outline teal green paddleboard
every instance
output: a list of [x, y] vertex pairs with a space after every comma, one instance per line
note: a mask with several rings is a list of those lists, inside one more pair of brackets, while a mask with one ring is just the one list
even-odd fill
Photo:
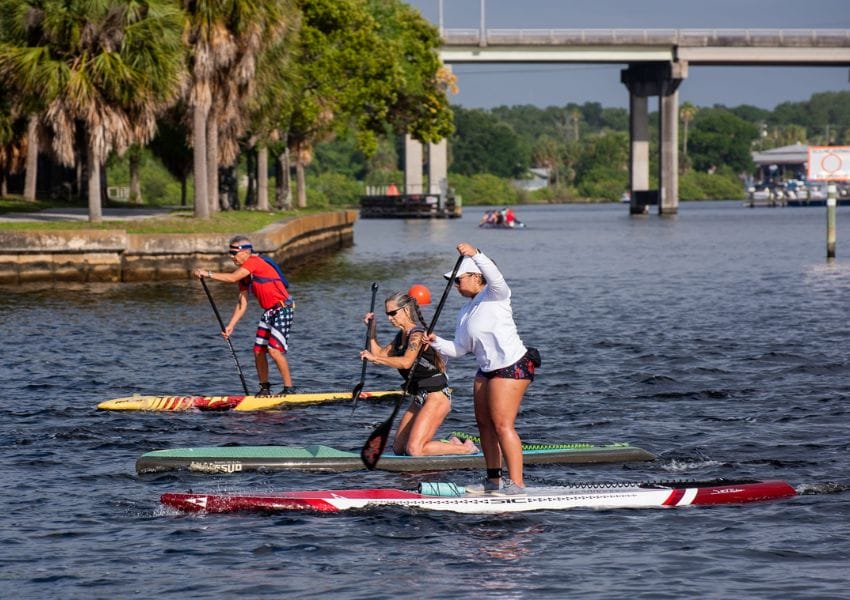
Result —
[[[359, 470], [365, 468], [358, 452], [346, 451], [323, 445], [305, 446], [241, 446], [207, 447], [159, 450], [144, 454], [136, 462], [137, 473], [151, 473], [182, 469], [207, 473], [232, 473], [246, 471], [310, 470], [338, 472]], [[654, 460], [655, 456], [646, 450], [623, 443], [596, 445], [588, 443], [570, 443], [566, 444], [523, 444], [524, 464], [560, 464], [605, 463]], [[485, 468], [483, 453], [463, 455], [415, 456], [384, 454], [378, 462], [376, 469], [409, 472]], [[467, 435], [455, 433], [459, 437], [472, 438]]]

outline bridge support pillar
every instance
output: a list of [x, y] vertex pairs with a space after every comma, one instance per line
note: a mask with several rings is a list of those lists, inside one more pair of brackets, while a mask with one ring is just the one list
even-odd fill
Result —
[[[687, 62], [669, 63], [636, 63], [621, 72], [621, 80], [628, 88], [630, 95], [630, 170], [631, 214], [647, 214], [649, 204], [657, 204], [659, 215], [677, 214], [678, 207], [678, 86], [687, 75]], [[659, 96], [659, 191], [649, 190], [649, 136], [647, 96]]]
[[405, 194], [423, 194], [423, 180], [422, 165], [423, 151], [422, 144], [413, 138], [410, 134], [405, 134]]
[[674, 91], [668, 95], [661, 96], [659, 100], [660, 108], [660, 149], [659, 172], [660, 191], [659, 198], [659, 215], [669, 215], [676, 214], [678, 210], [678, 92]]
[[428, 161], [429, 169], [429, 193], [433, 195], [438, 195], [440, 207], [444, 207], [448, 189], [447, 178], [447, 139], [445, 138], [440, 141], [429, 145], [429, 157]]
[[630, 155], [629, 172], [630, 214], [646, 214], [649, 209], [649, 205], [643, 202], [645, 195], [638, 192], [649, 192], [649, 135], [648, 100], [646, 96], [639, 96], [630, 92]]

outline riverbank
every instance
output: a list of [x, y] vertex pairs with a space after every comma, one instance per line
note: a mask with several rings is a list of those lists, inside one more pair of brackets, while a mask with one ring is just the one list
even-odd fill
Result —
[[[195, 268], [227, 270], [231, 263], [224, 249], [229, 238], [240, 232], [220, 233], [178, 233], [148, 234], [128, 233], [124, 228], [91, 230], [0, 230], [0, 285], [40, 282], [121, 282], [173, 280], [189, 278]], [[256, 250], [272, 257], [279, 262], [297, 262], [317, 252], [328, 252], [353, 244], [353, 227], [357, 217], [357, 210], [341, 210], [283, 219], [250, 234]]]

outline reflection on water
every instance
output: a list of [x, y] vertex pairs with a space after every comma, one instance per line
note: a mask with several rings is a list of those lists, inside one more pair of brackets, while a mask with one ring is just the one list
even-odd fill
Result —
[[[392, 407], [384, 401], [363, 401], [353, 416], [348, 405], [318, 405], [265, 413], [124, 414], [96, 412], [93, 406], [105, 399], [140, 393], [239, 393], [241, 384], [204, 292], [196, 280], [145, 284], [82, 284], [5, 288], [0, 296], [0, 327], [3, 333], [0, 424], [7, 530], [0, 591], [3, 597], [151, 596], [168, 597], [314, 597], [326, 592], [345, 598], [413, 596], [564, 597], [568, 595], [655, 597], [662, 588], [671, 597], [768, 597], [764, 590], [805, 588], [804, 596], [843, 597], [846, 587], [844, 539], [850, 536], [846, 486], [780, 503], [668, 511], [573, 511], [490, 517], [369, 510], [341, 516], [299, 514], [187, 517], [161, 510], [157, 497], [168, 490], [278, 490], [416, 486], [422, 475], [378, 472], [324, 473], [245, 473], [233, 476], [186, 473], [136, 477], [133, 464], [141, 453], [160, 448], [232, 444], [325, 444], [356, 450]], [[439, 299], [459, 241], [471, 242], [497, 261], [513, 290], [513, 306], [522, 339], [541, 350], [544, 364], [524, 401], [517, 427], [526, 442], [629, 441], [660, 456], [652, 463], [597, 465], [539, 465], [528, 468], [529, 479], [614, 481], [679, 478], [780, 478], [817, 491], [849, 480], [850, 367], [845, 350], [850, 333], [849, 212], [838, 210], [838, 260], [826, 262], [823, 209], [747, 210], [734, 203], [683, 204], [677, 218], [630, 218], [622, 206], [524, 206], [517, 214], [528, 226], [520, 230], [479, 229], [477, 209], [467, 208], [467, 218], [443, 221], [358, 221], [354, 247], [288, 272], [297, 302], [290, 358], [296, 385], [305, 390], [351, 389], [359, 379], [363, 324], [374, 280], [380, 284], [379, 297], [421, 282]], [[471, 405], [472, 358], [449, 363], [456, 400], [442, 432], [476, 430]], [[251, 387], [256, 383], [251, 352], [257, 308], [253, 303], [232, 339]], [[368, 368], [366, 389], [397, 387], [398, 377], [385, 369]], [[223, 316], [231, 311], [237, 295], [233, 285], [209, 285]], [[450, 333], [462, 299], [452, 290], [436, 330]], [[426, 473], [425, 477], [463, 483], [480, 472]], [[392, 333], [384, 321], [378, 337]]]

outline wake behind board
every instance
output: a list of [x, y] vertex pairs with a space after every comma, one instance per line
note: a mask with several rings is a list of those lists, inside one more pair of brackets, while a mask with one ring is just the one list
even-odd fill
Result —
[[527, 494], [520, 496], [474, 495], [466, 493], [463, 487], [448, 483], [422, 483], [416, 492], [394, 489], [329, 490], [242, 494], [166, 493], [161, 496], [161, 502], [170, 507], [189, 512], [226, 513], [244, 511], [265, 511], [302, 510], [324, 512], [340, 512], [345, 510], [393, 506], [462, 513], [494, 513], [581, 508], [605, 509], [698, 506], [745, 503], [778, 499], [796, 495], [795, 490], [786, 481], [738, 481], [716, 480], [705, 482], [631, 483], [623, 484], [576, 484], [566, 487], [527, 488]]
[[[345, 401], [352, 399], [352, 391], [300, 393], [268, 396], [239, 395], [219, 396], [194, 396], [190, 395], [178, 396], [159, 396], [137, 395], [104, 401], [97, 405], [98, 410], [127, 411], [159, 411], [168, 412], [193, 410], [210, 411], [249, 411], [275, 409], [290, 405]], [[360, 399], [376, 399], [400, 394], [398, 390], [383, 391], [361, 392]]]
[[[365, 468], [359, 453], [341, 450], [322, 445], [304, 446], [241, 446], [207, 447], [161, 450], [146, 453], [136, 460], [137, 473], [150, 473], [181, 469], [209, 473], [229, 473], [260, 470], [275, 471], [281, 470], [352, 471]], [[603, 463], [653, 460], [655, 456], [641, 448], [631, 446], [625, 442], [598, 446], [586, 443], [566, 444], [523, 444], [523, 464], [558, 464]], [[483, 454], [479, 452], [465, 455], [415, 456], [384, 454], [375, 467], [380, 470], [413, 472], [481, 468], [486, 467]], [[457, 437], [472, 437], [455, 431]]]

